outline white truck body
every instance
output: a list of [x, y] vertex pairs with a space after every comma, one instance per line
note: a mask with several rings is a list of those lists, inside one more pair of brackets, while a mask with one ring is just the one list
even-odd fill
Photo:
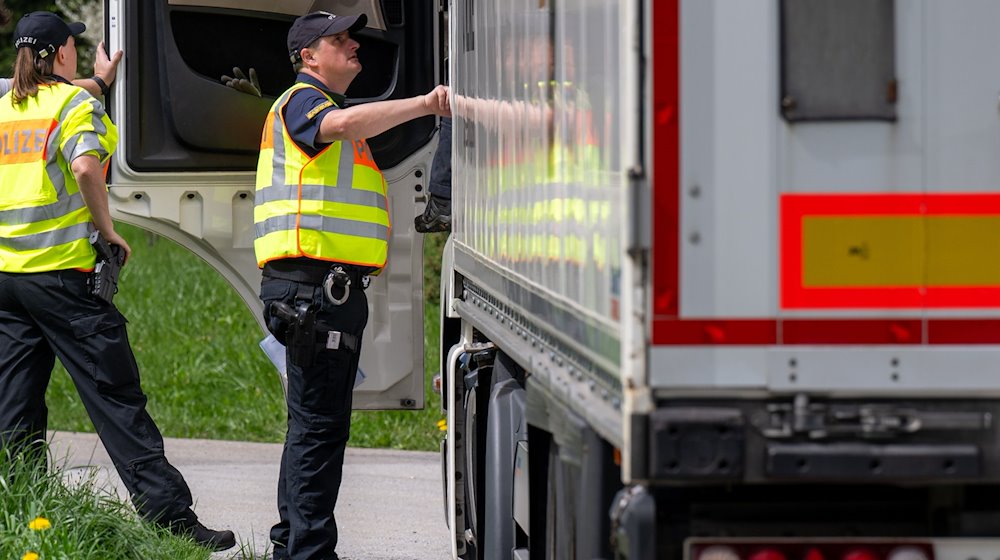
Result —
[[[1000, 41], [991, 28], [1000, 15], [996, 2], [769, 0], [736, 3], [709, 0], [583, 1], [452, 0], [449, 7], [454, 129], [454, 224], [442, 280], [443, 401], [450, 421], [445, 450], [448, 510], [456, 557], [749, 558], [770, 546], [791, 558], [821, 538], [817, 553], [837, 558], [859, 546], [884, 559], [909, 546], [927, 558], [968, 558], [1000, 549], [1000, 527], [981, 500], [995, 492], [1000, 471], [995, 422], [1000, 394], [1000, 157], [999, 83], [990, 69]], [[705, 551], [716, 544], [736, 556], [712, 556]]]

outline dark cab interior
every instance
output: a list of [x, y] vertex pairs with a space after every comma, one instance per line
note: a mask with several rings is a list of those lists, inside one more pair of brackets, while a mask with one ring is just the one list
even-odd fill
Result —
[[[287, 32], [295, 16], [248, 10], [168, 4], [167, 0], [128, 0], [126, 9], [127, 99], [128, 120], [115, 119], [126, 132], [127, 165], [138, 172], [185, 172], [252, 171], [256, 166], [263, 120], [273, 101], [296, 79], [285, 48]], [[433, 25], [436, 16], [433, 3], [398, 0], [381, 0], [385, 30], [367, 28], [357, 33], [358, 55], [364, 69], [347, 90], [348, 104], [377, 100], [403, 98], [425, 93], [436, 85]], [[391, 168], [425, 144], [434, 133], [434, 117], [426, 117], [409, 122], [368, 140], [381, 169]], [[257, 70], [263, 98], [232, 90], [221, 82], [221, 75], [232, 75], [234, 67]]]

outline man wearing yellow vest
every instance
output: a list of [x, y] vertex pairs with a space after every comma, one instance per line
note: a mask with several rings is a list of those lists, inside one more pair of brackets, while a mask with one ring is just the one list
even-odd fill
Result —
[[136, 507], [142, 516], [217, 551], [235, 545], [233, 532], [205, 529], [192, 510], [192, 495], [182, 475], [165, 459], [162, 436], [147, 411], [136, 364], [126, 335], [125, 319], [113, 304], [92, 297], [88, 282], [97, 260], [89, 238], [95, 230], [128, 256], [131, 250], [112, 223], [102, 167], [116, 147], [117, 130], [100, 103], [85, 90], [68, 82], [77, 72], [75, 37], [86, 29], [82, 23], [67, 24], [51, 12], [34, 12], [23, 17], [15, 28], [14, 45], [17, 50], [12, 91], [0, 98], [0, 449], [15, 456], [32, 457], [46, 437], [47, 411], [44, 397], [56, 355], [69, 372], [92, 421]]
[[276, 99], [265, 122], [257, 171], [255, 205], [256, 255], [263, 272], [261, 295], [267, 327], [286, 347], [288, 424], [278, 483], [279, 522], [271, 529], [275, 560], [336, 560], [337, 531], [334, 509], [340, 487], [345, 449], [349, 435], [353, 388], [369, 309], [364, 291], [368, 275], [378, 273], [386, 264], [390, 228], [385, 181], [364, 140], [414, 118], [430, 115], [450, 116], [448, 89], [441, 85], [425, 95], [407, 99], [383, 101], [344, 108], [344, 92], [362, 69], [357, 56], [359, 44], [350, 34], [366, 26], [367, 16], [342, 16], [315, 11], [295, 20], [288, 33], [288, 53], [298, 74], [296, 83]]

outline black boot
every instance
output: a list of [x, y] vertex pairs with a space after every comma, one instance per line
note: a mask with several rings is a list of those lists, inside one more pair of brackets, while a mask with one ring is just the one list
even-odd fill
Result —
[[422, 214], [414, 218], [414, 225], [417, 232], [422, 233], [429, 233], [450, 231], [451, 227], [451, 200], [435, 195], [431, 195]]
[[198, 544], [214, 551], [222, 551], [233, 547], [236, 543], [235, 537], [233, 532], [229, 530], [223, 530], [219, 531], [208, 529], [200, 521], [185, 521], [181, 522], [175, 522], [167, 526], [174, 535], [192, 539]]

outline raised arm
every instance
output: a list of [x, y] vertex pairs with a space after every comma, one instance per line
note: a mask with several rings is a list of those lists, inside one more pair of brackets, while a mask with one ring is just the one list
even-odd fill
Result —
[[82, 78], [73, 80], [73, 84], [83, 88], [96, 97], [100, 97], [106, 94], [107, 90], [115, 80], [117, 71], [117, 67], [123, 55], [123, 51], [119, 50], [115, 52], [113, 56], [109, 57], [105, 48], [105, 44], [102, 40], [97, 47], [95, 55], [94, 72], [94, 77]]
[[368, 103], [341, 110], [330, 111], [323, 119], [317, 139], [319, 142], [326, 143], [343, 140], [354, 140], [370, 138], [407, 121], [427, 115], [451, 116], [448, 86], [440, 85], [427, 94], [407, 99], [391, 100]]

